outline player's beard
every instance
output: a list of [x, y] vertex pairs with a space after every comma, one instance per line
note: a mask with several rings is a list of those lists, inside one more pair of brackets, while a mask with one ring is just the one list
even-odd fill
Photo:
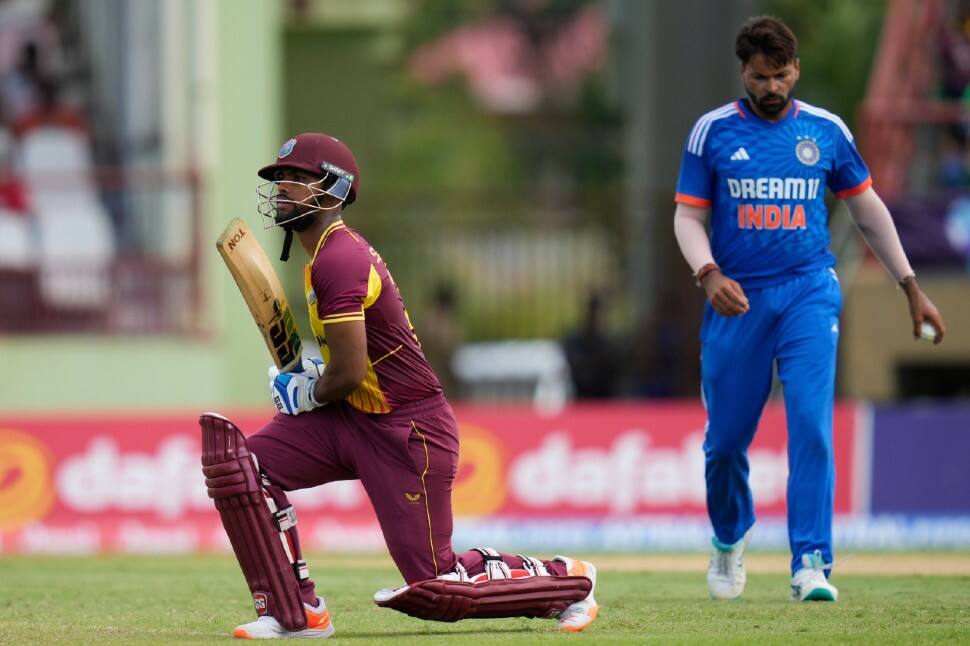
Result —
[[285, 230], [291, 230], [295, 232], [302, 232], [310, 228], [319, 212], [318, 208], [304, 204], [291, 204], [287, 214], [281, 214], [278, 209], [274, 219], [276, 224]]
[[787, 108], [791, 101], [791, 93], [784, 95], [768, 93], [759, 98], [746, 86], [745, 89], [751, 103], [762, 113], [768, 116], [773, 117], [781, 113]]

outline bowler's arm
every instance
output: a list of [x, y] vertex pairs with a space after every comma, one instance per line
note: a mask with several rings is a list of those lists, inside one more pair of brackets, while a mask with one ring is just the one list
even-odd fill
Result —
[[748, 311], [749, 303], [740, 284], [722, 274], [715, 262], [705, 226], [708, 209], [677, 202], [674, 218], [674, 231], [680, 250], [695, 276], [703, 271], [700, 281], [713, 308], [720, 314], [727, 316], [736, 316]]
[[677, 202], [674, 218], [674, 231], [679, 247], [693, 274], [697, 274], [700, 269], [709, 264], [715, 264], [705, 225], [709, 209]]
[[919, 338], [922, 325], [924, 321], [933, 325], [937, 332], [934, 343], [938, 344], [942, 341], [945, 330], [943, 319], [937, 309], [920, 288], [902, 246], [896, 229], [888, 209], [876, 192], [870, 187], [861, 193], [846, 200], [854, 221], [860, 230], [866, 242], [907, 296], [913, 327], [914, 337]]

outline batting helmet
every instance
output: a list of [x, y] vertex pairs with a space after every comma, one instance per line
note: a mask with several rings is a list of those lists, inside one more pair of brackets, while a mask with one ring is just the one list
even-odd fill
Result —
[[326, 192], [341, 198], [347, 206], [355, 201], [359, 186], [359, 172], [355, 158], [349, 148], [341, 141], [331, 136], [320, 133], [302, 133], [286, 141], [281, 148], [275, 163], [265, 166], [257, 172], [261, 178], [271, 181], [275, 180], [277, 170], [285, 168], [296, 169], [323, 176], [333, 174], [338, 179]]

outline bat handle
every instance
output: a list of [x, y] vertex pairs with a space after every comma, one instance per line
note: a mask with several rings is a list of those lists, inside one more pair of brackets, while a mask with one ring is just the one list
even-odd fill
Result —
[[302, 361], [302, 356], [298, 355], [296, 358], [284, 366], [278, 366], [280, 372], [303, 372]]

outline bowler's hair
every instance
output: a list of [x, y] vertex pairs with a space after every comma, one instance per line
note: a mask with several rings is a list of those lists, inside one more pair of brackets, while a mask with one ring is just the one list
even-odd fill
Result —
[[749, 18], [741, 27], [736, 37], [735, 46], [735, 53], [742, 64], [746, 65], [753, 56], [760, 54], [776, 66], [781, 67], [790, 63], [798, 58], [798, 45], [796, 36], [790, 28], [780, 19], [772, 16], [763, 15]]

